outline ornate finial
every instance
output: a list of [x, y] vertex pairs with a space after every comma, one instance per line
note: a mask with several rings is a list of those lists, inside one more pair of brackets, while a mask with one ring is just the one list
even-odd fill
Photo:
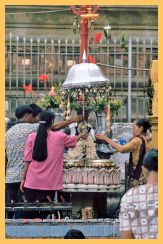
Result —
[[87, 60], [85, 49], [84, 50], [82, 60], [84, 64], [85, 62], [86, 64]]

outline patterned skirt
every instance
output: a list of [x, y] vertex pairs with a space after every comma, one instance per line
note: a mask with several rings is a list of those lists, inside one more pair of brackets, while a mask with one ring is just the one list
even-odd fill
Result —
[[146, 183], [146, 181], [142, 173], [141, 174], [139, 178], [139, 179], [130, 178], [129, 183], [129, 188], [137, 186], [142, 185]]

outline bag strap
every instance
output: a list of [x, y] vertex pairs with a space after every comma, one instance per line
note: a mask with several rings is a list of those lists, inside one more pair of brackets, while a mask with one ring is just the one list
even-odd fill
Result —
[[138, 137], [142, 140], [142, 144], [140, 149], [138, 162], [136, 168], [142, 166], [144, 157], [146, 152], [146, 146], [145, 141], [143, 137]]

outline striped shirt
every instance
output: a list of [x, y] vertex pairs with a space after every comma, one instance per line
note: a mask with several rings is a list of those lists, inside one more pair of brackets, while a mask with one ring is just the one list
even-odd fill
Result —
[[24, 170], [24, 165], [23, 161], [25, 145], [29, 134], [37, 131], [39, 124], [37, 123], [33, 124], [27, 123], [18, 123], [9, 129], [6, 133], [6, 142], [5, 140], [6, 146], [7, 163], [6, 170], [6, 183], [12, 183], [21, 182], [22, 178], [23, 168]]

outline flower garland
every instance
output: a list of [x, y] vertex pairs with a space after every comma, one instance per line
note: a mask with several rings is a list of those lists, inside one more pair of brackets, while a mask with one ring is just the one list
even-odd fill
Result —
[[45, 109], [54, 108], [59, 108], [61, 103], [61, 87], [59, 83], [59, 85], [55, 83], [54, 83], [49, 93], [44, 95], [37, 100], [37, 104], [43, 108]]

